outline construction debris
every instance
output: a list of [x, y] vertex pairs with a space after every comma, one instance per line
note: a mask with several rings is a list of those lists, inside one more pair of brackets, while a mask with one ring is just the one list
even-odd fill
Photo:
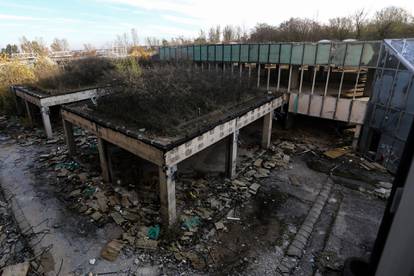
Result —
[[12, 265], [5, 267], [2, 271], [2, 276], [26, 276], [29, 270], [30, 265], [29, 262], [23, 262], [25, 263], [21, 263], [13, 265]]
[[118, 240], [113, 240], [111, 241], [105, 245], [101, 252], [101, 257], [109, 261], [115, 261], [118, 257], [121, 250], [124, 245], [124, 244], [122, 241]]
[[344, 155], [352, 151], [350, 149], [349, 147], [343, 147], [341, 148], [337, 148], [327, 151], [324, 152], [324, 155], [332, 159], [335, 159]]

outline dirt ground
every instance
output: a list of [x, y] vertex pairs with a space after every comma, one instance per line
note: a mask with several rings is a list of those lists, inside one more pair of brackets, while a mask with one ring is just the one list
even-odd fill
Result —
[[[38, 259], [47, 275], [85, 275], [91, 272], [97, 275], [282, 275], [282, 263], [287, 260], [292, 263], [288, 275], [340, 275], [344, 260], [349, 256], [369, 257], [382, 216], [388, 191], [387, 184], [393, 178], [379, 168], [369, 169], [360, 164], [366, 161], [351, 151], [335, 159], [328, 158], [323, 153], [328, 150], [350, 144], [352, 134], [331, 122], [298, 117], [293, 128], [285, 131], [276, 121], [272, 137], [272, 147], [266, 151], [260, 149], [260, 121], [240, 131], [238, 177], [233, 181], [223, 178], [225, 143], [219, 143], [179, 165], [176, 185], [179, 222], [169, 230], [160, 226], [158, 191], [156, 167], [113, 147], [113, 164], [116, 179], [113, 184], [103, 183], [101, 179], [95, 137], [76, 129], [76, 140], [80, 154], [75, 160], [69, 157], [61, 132], [52, 140], [46, 140], [38, 129], [26, 129], [17, 120], [9, 117], [0, 120], [0, 188], [9, 191], [35, 233], [48, 233], [38, 241], [10, 239], [10, 244], [24, 243], [25, 250], [12, 260], [16, 263], [32, 259], [39, 252]], [[289, 249], [322, 191], [327, 185], [332, 186], [300, 257], [289, 255]], [[102, 257], [102, 250], [107, 243], [114, 240], [123, 247], [112, 262]], [[10, 261], [0, 264], [0, 268], [9, 265]], [[0, 225], [0, 234], [8, 225]], [[15, 208], [9, 207], [10, 212], [15, 212]]]

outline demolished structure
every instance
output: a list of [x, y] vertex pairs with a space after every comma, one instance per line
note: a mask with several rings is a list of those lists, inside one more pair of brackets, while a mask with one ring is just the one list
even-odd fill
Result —
[[[410, 95], [414, 93], [412, 87], [412, 54], [413, 40], [401, 40], [369, 41], [302, 43], [236, 44], [196, 45], [169, 47], [160, 47], [159, 58], [165, 61], [189, 60], [202, 70], [219, 70], [241, 75], [247, 71], [249, 78], [254, 78], [257, 86], [272, 91], [284, 92], [289, 114], [300, 114], [348, 123], [356, 126], [353, 147], [359, 146], [366, 157], [379, 162], [394, 173], [397, 168], [405, 139], [412, 121]], [[360, 139], [362, 125], [364, 128], [363, 135]]]

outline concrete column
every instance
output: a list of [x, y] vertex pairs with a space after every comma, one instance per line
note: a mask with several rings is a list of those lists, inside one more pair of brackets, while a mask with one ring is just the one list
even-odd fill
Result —
[[99, 154], [100, 163], [102, 174], [102, 176], [105, 182], [110, 182], [112, 181], [110, 172], [111, 172], [109, 159], [110, 157], [108, 151], [108, 146], [106, 141], [98, 137], [97, 140], [97, 146]]
[[27, 117], [29, 121], [30, 126], [33, 127], [33, 120], [32, 111], [30, 105], [30, 103], [26, 100], [24, 100], [27, 116]]
[[159, 167], [159, 174], [160, 196], [160, 200], [161, 206], [160, 210], [162, 221], [162, 223], [169, 226], [176, 222], [176, 204], [175, 181], [175, 177], [177, 169], [175, 165], [170, 167]]
[[260, 64], [256, 65], [258, 66], [257, 69], [257, 88], [261, 87], [260, 86], [260, 74], [261, 68]]
[[356, 127], [353, 140], [352, 143], [352, 147], [355, 151], [357, 149], [360, 135], [361, 130], [362, 126], [363, 125], [356, 125]]
[[76, 152], [76, 145], [74, 139], [73, 131], [73, 127], [72, 123], [69, 122], [63, 119], [62, 118], [62, 122], [65, 138], [65, 139], [69, 152], [69, 153], [71, 156], [75, 156]]
[[261, 144], [262, 148], [266, 149], [269, 148], [271, 140], [272, 127], [273, 115], [273, 110], [263, 117], [263, 122], [262, 139]]
[[291, 69], [290, 86], [290, 90], [297, 90], [299, 86], [299, 68], [291, 65]]
[[46, 135], [48, 139], [51, 139], [53, 136], [51, 124], [49, 115], [50, 113], [49, 107], [41, 107], [41, 111], [42, 119]]
[[237, 146], [239, 130], [235, 130], [228, 138], [227, 142], [225, 163], [226, 167], [226, 176], [231, 179], [235, 178], [236, 176], [237, 155]]
[[271, 71], [270, 67], [268, 68], [267, 69], [267, 87], [266, 85], [267, 89], [268, 91], [270, 87], [270, 79]]

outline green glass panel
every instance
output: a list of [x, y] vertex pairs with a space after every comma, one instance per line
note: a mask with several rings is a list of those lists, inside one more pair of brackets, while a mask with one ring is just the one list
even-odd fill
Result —
[[174, 47], [170, 48], [170, 59], [176, 59], [176, 49], [177, 48]]
[[249, 50], [249, 45], [247, 44], [241, 44], [240, 49], [241, 53], [240, 54], [240, 62], [248, 62]]
[[262, 63], [268, 63], [269, 51], [269, 44], [261, 44], [259, 50], [259, 62]]
[[292, 45], [290, 43], [288, 44], [281, 44], [280, 62], [280, 63], [285, 64], [290, 64], [291, 56]]
[[197, 61], [201, 61], [201, 47], [199, 45], [195, 45], [194, 48], [194, 60]]
[[332, 59], [331, 63], [337, 66], [341, 66], [344, 64], [344, 60], [347, 47], [347, 44], [345, 43], [335, 43], [333, 46], [332, 55]]
[[229, 62], [230, 60], [231, 62], [231, 45], [224, 45], [223, 48], [224, 53], [223, 57], [223, 61]]
[[188, 59], [191, 60], [195, 59], [194, 58], [194, 46], [187, 46]]
[[207, 45], [202, 45], [201, 48], [201, 61], [207, 61]]
[[214, 61], [215, 59], [215, 45], [208, 45], [208, 61]]
[[223, 45], [216, 45], [215, 48], [215, 60], [219, 62], [222, 62], [223, 60]]
[[355, 44], [351, 43], [353, 44], [348, 44], [348, 46], [345, 59], [345, 65], [348, 66], [359, 66], [359, 63], [360, 61], [363, 48], [363, 44]]
[[232, 45], [232, 50], [231, 48], [232, 54], [232, 62], [240, 62], [240, 49], [241, 45], [237, 44], [239, 45]]
[[272, 63], [279, 63], [279, 62], [280, 44], [271, 44], [269, 50], [269, 62]]
[[165, 60], [165, 49], [164, 47], [160, 47], [159, 50], [159, 56], [160, 60]]
[[258, 62], [259, 56], [259, 45], [257, 44], [249, 44], [249, 62]]
[[317, 51], [316, 64], [321, 65], [329, 64], [330, 54], [331, 43], [321, 43], [316, 47], [318, 48]]
[[365, 66], [376, 67], [381, 47], [382, 42], [365, 42], [361, 61], [361, 65]]
[[170, 48], [172, 47], [166, 47], [165, 50], [165, 60], [170, 60]]
[[305, 47], [304, 51], [303, 64], [308, 65], [314, 65], [315, 63], [315, 58], [317, 46], [314, 44], [306, 44]]
[[300, 65], [302, 64], [302, 60], [304, 47], [304, 44], [293, 44], [292, 47], [292, 51], [291, 64]]

